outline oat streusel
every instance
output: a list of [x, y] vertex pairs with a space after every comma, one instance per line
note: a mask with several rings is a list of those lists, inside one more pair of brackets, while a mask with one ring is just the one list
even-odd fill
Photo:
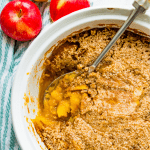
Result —
[[[45, 71], [41, 77], [40, 90], [40, 104], [42, 103], [44, 91], [49, 82], [63, 74], [77, 69], [82, 71], [84, 73], [74, 78], [73, 82], [62, 84], [64, 90], [70, 88], [71, 92], [77, 87], [84, 85], [88, 87], [76, 91], [81, 95], [79, 108], [72, 113], [72, 107], [68, 107], [68, 115], [64, 114], [65, 117], [58, 116], [57, 106], [61, 102], [59, 101], [53, 110], [54, 118], [44, 114], [42, 105], [39, 109], [39, 114], [33, 122], [37, 132], [48, 149], [53, 150], [61, 149], [76, 150], [82, 149], [83, 150], [133, 150], [145, 150], [150, 149], [150, 44], [149, 46], [150, 39], [145, 37], [140, 36], [129, 31], [126, 31], [111, 49], [106, 56], [98, 66], [94, 72], [88, 74], [88, 66], [90, 66], [115, 34], [118, 29], [108, 28], [104, 28], [102, 29], [94, 29], [83, 32], [67, 39], [67, 41], [55, 50], [56, 52], [45, 63]], [[69, 102], [66, 106], [72, 105]], [[46, 63], [50, 61], [52, 63]]]

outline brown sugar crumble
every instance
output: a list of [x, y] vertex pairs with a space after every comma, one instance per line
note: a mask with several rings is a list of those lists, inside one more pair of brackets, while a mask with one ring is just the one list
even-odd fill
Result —
[[[116, 33], [118, 29], [110, 28], [97, 28], [80, 33], [68, 38], [64, 43], [55, 49], [51, 57], [46, 60], [44, 64], [45, 70], [40, 80], [39, 106], [39, 111], [37, 116], [33, 121], [36, 130], [44, 143], [49, 150], [101, 150], [146, 150], [150, 149], [150, 44], [150, 39], [133, 33], [129, 31], [125, 32], [111, 49], [106, 56], [98, 66], [95, 71], [89, 74], [88, 72], [88, 68], [102, 51]], [[51, 95], [47, 95], [47, 100], [43, 100], [44, 92], [51, 81], [63, 74], [76, 70], [83, 72], [79, 75], [71, 77], [67, 77], [67, 80], [62, 80], [55, 89], [52, 89], [53, 93]]]

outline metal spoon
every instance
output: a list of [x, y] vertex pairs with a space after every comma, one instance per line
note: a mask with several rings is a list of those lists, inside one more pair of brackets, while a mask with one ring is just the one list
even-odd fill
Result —
[[[148, 1], [149, 0], [135, 0], [133, 3], [133, 5], [135, 8], [131, 13], [125, 22], [122, 26], [118, 31], [116, 34], [105, 48], [100, 54], [93, 64], [89, 67], [89, 73], [93, 72], [103, 58], [113, 45], [123, 33], [127, 28], [139, 14], [144, 13], [145, 13], [145, 11], [149, 8], [150, 4]], [[59, 83], [59, 79], [60, 80], [67, 74], [64, 74], [54, 80], [47, 88], [48, 89], [51, 87], [52, 87], [52, 89]], [[77, 74], [80, 72], [76, 71], [71, 72], [67, 73], [68, 74]], [[45, 96], [48, 90], [47, 89], [45, 92], [44, 98], [45, 100]]]

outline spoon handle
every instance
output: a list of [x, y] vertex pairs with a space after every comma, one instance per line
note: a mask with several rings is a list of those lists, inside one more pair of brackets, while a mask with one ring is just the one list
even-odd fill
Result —
[[127, 28], [140, 13], [144, 13], [149, 6], [148, 0], [136, 0], [138, 1], [134, 1], [133, 5], [135, 8], [132, 12], [131, 14], [122, 26], [118, 31], [116, 34], [105, 48], [100, 54], [93, 64], [89, 67], [89, 73], [94, 71], [97, 66], [102, 59], [103, 59], [106, 54], [110, 49], [113, 45], [123, 33]]

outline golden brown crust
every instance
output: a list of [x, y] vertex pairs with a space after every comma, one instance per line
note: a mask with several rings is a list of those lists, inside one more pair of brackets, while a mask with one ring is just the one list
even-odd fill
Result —
[[[124, 149], [143, 150], [150, 149], [150, 73], [150, 56], [149, 39], [130, 32], [126, 31], [111, 49], [107, 55], [98, 66], [94, 72], [90, 74], [87, 73], [88, 66], [92, 64], [99, 54], [104, 48], [115, 34], [117, 29], [106, 28], [102, 29], [93, 29], [76, 35], [70, 38], [56, 50], [59, 53], [56, 53], [49, 59], [51, 63], [45, 64], [46, 68], [45, 72], [42, 77], [42, 86], [49, 79], [53, 80], [53, 79], [60, 75], [77, 69], [82, 71], [85, 66], [85, 72], [68, 85], [67, 86], [73, 87], [86, 84], [88, 86], [88, 90], [81, 90], [82, 100], [81, 98], [80, 110], [76, 116], [66, 121], [57, 121], [52, 125], [39, 127], [35, 122], [35, 127], [48, 149], [67, 149], [74, 150], [78, 149], [93, 150]], [[50, 77], [45, 77], [45, 74], [50, 74]], [[51, 76], [55, 77], [51, 78]]]

